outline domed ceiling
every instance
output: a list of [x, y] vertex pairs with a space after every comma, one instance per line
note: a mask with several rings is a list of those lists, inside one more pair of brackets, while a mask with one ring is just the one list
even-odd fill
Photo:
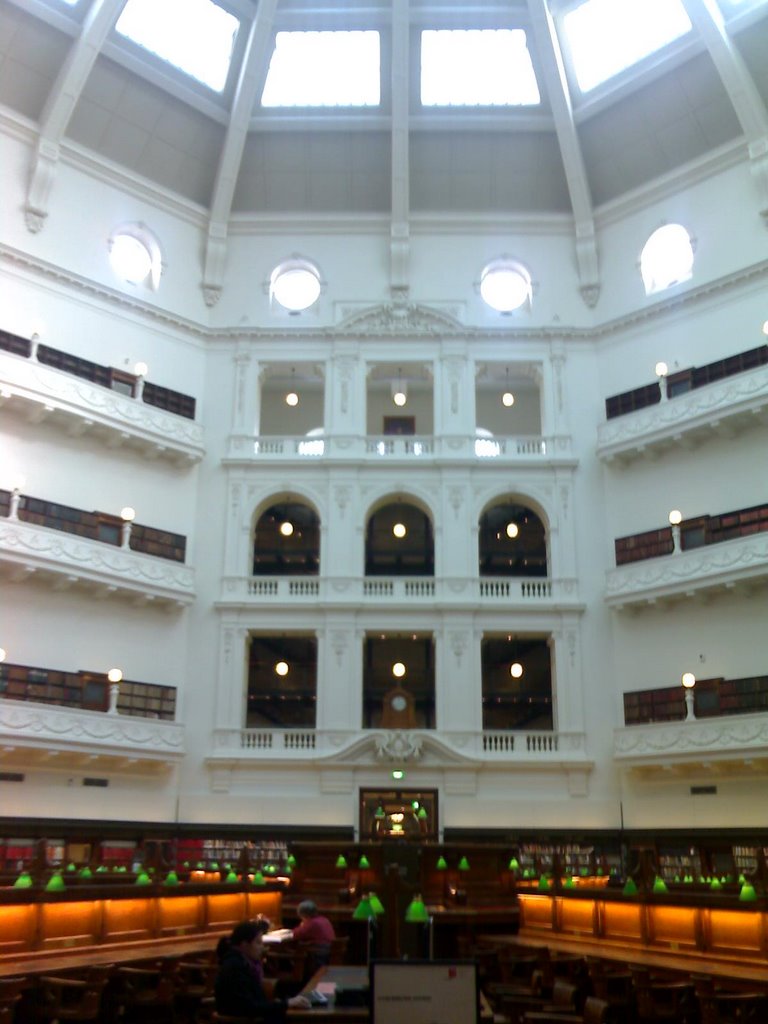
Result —
[[[648, 22], [659, 8], [679, 7], [690, 28], [594, 87], [579, 89], [578, 61], [567, 26], [569, 11], [590, 6], [597, 51], [612, 49], [615, 21], [600, 23], [600, 12], [630, 0], [532, 0], [502, 3], [409, 0], [323, 0], [216, 0], [236, 20], [232, 59], [220, 90], [203, 84], [115, 30], [126, 4], [144, 0], [0, 0], [0, 101], [16, 120], [28, 119], [38, 141], [26, 208], [29, 229], [39, 229], [55, 200], [55, 170], [59, 159], [97, 160], [126, 172], [163, 196], [192, 205], [208, 222], [209, 249], [235, 219], [289, 216], [326, 221], [389, 222], [393, 239], [423, 225], [566, 219], [572, 226], [584, 291], [589, 292], [596, 213], [631, 203], [651, 189], [674, 187], [733, 163], [749, 161], [755, 176], [755, 212], [768, 211], [768, 0], [643, 0]], [[380, 100], [369, 106], [264, 106], [262, 96], [278, 33], [344, 30], [378, 32], [380, 44]], [[422, 101], [420, 70], [423, 31], [511, 29], [529, 56], [538, 102], [425, 105]], [[479, 74], [459, 57], [449, 72], [457, 84]], [[186, 4], [210, 6], [213, 0], [184, 0]], [[178, 0], [153, 0], [156, 9]]]

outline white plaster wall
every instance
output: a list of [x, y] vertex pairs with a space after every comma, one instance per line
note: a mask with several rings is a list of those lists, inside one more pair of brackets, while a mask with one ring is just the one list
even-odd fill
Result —
[[[320, 721], [356, 728], [359, 717], [361, 636], [371, 628], [433, 631], [439, 652], [442, 726], [449, 732], [479, 729], [478, 645], [483, 631], [525, 627], [557, 634], [559, 699], [571, 722], [584, 722], [591, 771], [586, 791], [559, 771], [484, 771], [467, 778], [426, 765], [409, 771], [409, 782], [440, 786], [444, 826], [605, 827], [671, 825], [752, 823], [760, 779], [728, 780], [713, 799], [692, 801], [685, 779], [658, 789], [620, 773], [612, 759], [612, 730], [621, 725], [623, 691], [673, 684], [694, 657], [697, 675], [734, 677], [766, 671], [763, 601], [732, 596], [701, 606], [683, 601], [671, 611], [618, 616], [604, 606], [605, 571], [613, 565], [613, 538], [663, 524], [673, 503], [687, 516], [756, 504], [765, 499], [765, 428], [759, 426], [731, 441], [714, 438], [698, 449], [621, 469], [600, 463], [594, 449], [606, 396], [650, 381], [658, 358], [683, 368], [763, 343], [764, 278], [715, 290], [693, 304], [646, 299], [633, 269], [642, 243], [661, 219], [680, 216], [698, 238], [697, 274], [668, 300], [767, 257], [765, 240], [740, 167], [690, 189], [683, 205], [661, 200], [623, 216], [602, 217], [599, 234], [604, 289], [594, 312], [581, 302], [570, 233], [560, 225], [528, 234], [419, 227], [412, 239], [412, 298], [453, 312], [468, 324], [499, 330], [445, 347], [439, 337], [412, 342], [332, 337], [340, 314], [388, 300], [389, 229], [382, 223], [232, 233], [223, 298], [209, 311], [200, 293], [202, 228], [193, 211], [162, 205], [86, 176], [66, 163], [55, 181], [55, 210], [39, 236], [27, 233], [21, 213], [28, 162], [26, 144], [0, 137], [10, 185], [0, 193], [1, 242], [66, 273], [58, 277], [7, 261], [0, 276], [0, 327], [26, 335], [37, 329], [46, 343], [119, 368], [142, 358], [150, 364], [150, 380], [196, 396], [208, 454], [197, 469], [182, 470], [0, 413], [4, 458], [0, 487], [21, 467], [29, 492], [80, 507], [117, 511], [130, 502], [143, 523], [188, 534], [198, 593], [192, 609], [172, 615], [33, 585], [2, 586], [4, 642], [10, 661], [61, 668], [107, 668], [118, 661], [127, 677], [177, 686], [188, 754], [178, 773], [155, 785], [116, 776], [114, 789], [77, 791], [58, 776], [31, 775], [22, 807], [38, 815], [174, 819], [176, 797], [181, 821], [349, 824], [355, 821], [358, 786], [386, 783], [389, 766], [331, 770], [318, 766], [236, 770], [228, 793], [218, 791], [206, 762], [223, 692], [227, 724], [239, 725], [243, 676], [241, 657], [243, 633], [251, 628], [314, 630], [320, 635]], [[222, 461], [234, 416], [236, 340], [261, 363], [309, 359], [325, 367], [332, 407], [323, 409], [326, 422], [365, 426], [365, 366], [382, 360], [424, 362], [437, 367], [446, 352], [471, 363], [512, 359], [542, 365], [541, 431], [571, 434], [577, 466], [546, 474], [486, 466], [404, 469], [227, 467]], [[364, 609], [224, 612], [217, 609], [226, 550], [235, 552], [231, 569], [248, 574], [251, 512], [271, 494], [310, 494], [324, 521], [323, 570], [360, 575], [366, 513], [381, 497], [406, 492], [420, 498], [436, 522], [437, 565], [446, 575], [475, 576], [477, 511], [495, 495], [530, 494], [541, 505], [552, 528], [553, 574], [577, 576], [584, 616], [483, 614], [471, 606], [451, 612]], [[139, 293], [114, 281], [105, 259], [105, 239], [116, 222], [141, 218], [159, 235], [167, 265], [157, 294]], [[483, 264], [504, 251], [528, 264], [536, 285], [532, 311], [501, 319], [481, 305], [474, 288]], [[296, 251], [318, 261], [326, 286], [317, 309], [296, 319], [271, 309], [263, 285], [275, 263]], [[446, 422], [447, 376], [436, 373], [432, 412], [436, 422]], [[461, 389], [455, 424], [474, 425], [474, 390]], [[349, 412], [339, 409], [341, 359], [351, 358]], [[262, 418], [278, 434], [293, 421], [266, 400]], [[565, 359], [558, 384], [550, 361], [554, 346]], [[413, 396], [417, 417], [417, 430], [429, 407]], [[265, 341], [252, 333], [257, 326], [275, 332]], [[227, 655], [226, 631], [240, 632]]]

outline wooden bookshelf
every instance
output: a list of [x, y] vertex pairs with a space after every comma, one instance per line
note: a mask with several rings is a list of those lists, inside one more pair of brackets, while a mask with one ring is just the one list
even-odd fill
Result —
[[29, 357], [31, 350], [31, 343], [29, 339], [0, 330], [0, 350], [25, 357]]
[[654, 557], [671, 554], [674, 548], [672, 530], [670, 526], [659, 529], [615, 539], [615, 553], [617, 566]]
[[[129, 397], [137, 396], [138, 376], [124, 370], [102, 365], [41, 343], [37, 349], [37, 360], [42, 364], [110, 389]], [[189, 419], [195, 419], [196, 401], [193, 397], [153, 383], [145, 382], [142, 391], [142, 400], [146, 404]], [[26, 358], [30, 358], [32, 348], [30, 340], [5, 331], [0, 331], [0, 349]]]
[[[694, 690], [694, 710], [697, 718], [703, 718], [736, 714], [760, 713], [768, 711], [768, 676], [762, 675], [730, 680], [719, 678], [697, 680]], [[626, 726], [685, 719], [686, 711], [683, 687], [679, 686], [624, 693], [624, 717]]]
[[[718, 381], [768, 364], [768, 345], [763, 345], [713, 362], [700, 367], [691, 367], [676, 371], [666, 378], [667, 398], [672, 399], [698, 388]], [[661, 402], [661, 386], [656, 382], [610, 397], [606, 399], [606, 418], [611, 419]]]
[[[109, 684], [105, 674], [86, 671], [76, 672], [6, 663], [0, 665], [0, 698], [48, 704], [93, 711], [106, 712], [109, 705]], [[174, 721], [175, 717], [176, 687], [126, 680], [120, 683], [117, 711], [124, 715]]]

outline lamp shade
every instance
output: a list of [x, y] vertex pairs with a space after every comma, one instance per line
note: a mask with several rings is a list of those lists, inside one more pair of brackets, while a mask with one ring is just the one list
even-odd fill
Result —
[[573, 876], [569, 876], [564, 883], [564, 888], [570, 889], [575, 887], [575, 879]]
[[440, 871], [445, 871], [447, 868], [447, 863], [444, 856], [440, 855], [436, 863], [436, 869]]
[[50, 878], [45, 887], [45, 892], [60, 892], [65, 890], [65, 885], [62, 873], [57, 871]]
[[546, 875], [541, 875], [538, 882], [538, 889], [541, 891], [549, 891], [550, 885]]
[[263, 873], [258, 869], [253, 876], [253, 884], [257, 886], [262, 886], [266, 884], [265, 879]]
[[376, 893], [372, 892], [368, 895], [369, 902], [374, 914], [378, 916], [384, 914], [385, 910], [384, 906]]
[[360, 869], [366, 869], [370, 868], [370, 863], [366, 855], [362, 854], [359, 860], [359, 864], [358, 865]]
[[365, 894], [361, 899], [354, 911], [352, 916], [354, 920], [368, 920], [375, 917], [375, 913], [371, 904], [370, 898]]
[[458, 871], [470, 871], [470, 866], [468, 860], [466, 856], [462, 856], [458, 863]]
[[67, 872], [75, 872], [76, 870], [76, 866], [73, 862], [69, 862], [66, 868]]
[[339, 854], [337, 858], [335, 866], [342, 869], [347, 867], [347, 862], [346, 858], [343, 854]]
[[92, 878], [92, 872], [89, 866], [85, 865], [81, 870], [79, 874], [81, 878]]
[[289, 854], [286, 860], [286, 864], [290, 867], [295, 867], [297, 862], [295, 857], [293, 854]]
[[668, 890], [664, 879], [659, 876], [657, 876], [654, 881], [652, 889], [653, 893], [660, 894], [666, 894]]
[[238, 877], [234, 870], [230, 870], [227, 874], [223, 881], [227, 884], [236, 884], [238, 881]]
[[374, 817], [378, 820], [382, 820], [386, 817], [386, 813], [381, 805], [378, 805], [374, 813]]
[[633, 896], [638, 894], [638, 888], [634, 880], [631, 877], [627, 879], [622, 891], [623, 895], [628, 896]]
[[720, 879], [715, 876], [712, 880], [710, 884], [710, 890], [719, 890], [723, 887]]
[[508, 866], [508, 870], [519, 870], [519, 862], [516, 857], [512, 856], [509, 861]]
[[28, 871], [22, 871], [13, 883], [13, 888], [23, 889], [33, 887], [33, 880]]
[[421, 821], [425, 821], [428, 817], [426, 809], [422, 805], [417, 812], [417, 818]]
[[429, 913], [427, 908], [420, 895], [415, 895], [406, 910], [405, 917], [405, 921], [411, 923], [425, 923], [429, 921]]
[[142, 870], [137, 875], [135, 882], [136, 885], [147, 885], [151, 884], [151, 879], [148, 873]]
[[167, 874], [163, 884], [169, 886], [176, 886], [180, 884], [178, 876], [175, 871], [171, 870]]
[[739, 900], [743, 902], [751, 902], [757, 900], [757, 894], [753, 884], [744, 881], [739, 896]]

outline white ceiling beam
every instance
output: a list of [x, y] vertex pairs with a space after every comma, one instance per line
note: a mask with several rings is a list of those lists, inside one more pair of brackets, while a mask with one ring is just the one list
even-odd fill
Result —
[[392, 11], [391, 99], [392, 105], [391, 134], [391, 218], [390, 241], [390, 292], [393, 302], [399, 305], [408, 301], [410, 280], [409, 198], [410, 190], [409, 139], [409, 62], [410, 40], [409, 0], [393, 0]]
[[600, 291], [599, 264], [592, 199], [585, 165], [578, 137], [560, 45], [551, 14], [545, 0], [528, 0], [528, 8], [555, 125], [575, 222], [575, 246], [582, 298], [590, 309], [596, 305]]
[[79, 33], [70, 49], [49, 93], [40, 118], [38, 141], [31, 173], [25, 208], [25, 218], [28, 229], [34, 233], [40, 231], [48, 214], [49, 199], [59, 160], [60, 144], [89, 75], [110, 32], [127, 0], [92, 0]]
[[729, 34], [722, 13], [715, 0], [682, 0], [689, 17], [705, 44], [738, 118], [747, 142], [751, 170], [760, 194], [760, 215], [768, 227], [768, 111], [742, 57]]
[[223, 147], [220, 155], [212, 194], [204, 264], [203, 289], [206, 304], [211, 307], [217, 302], [222, 290], [226, 257], [229, 217], [253, 108], [267, 72], [267, 59], [271, 39], [277, 0], [261, 0], [250, 28], [234, 96], [231, 113]]

